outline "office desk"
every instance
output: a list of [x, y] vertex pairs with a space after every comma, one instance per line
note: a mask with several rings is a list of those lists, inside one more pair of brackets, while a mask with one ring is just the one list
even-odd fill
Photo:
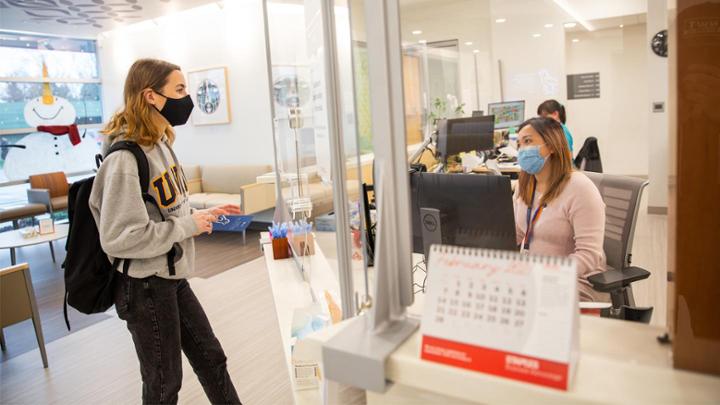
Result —
[[[387, 377], [393, 384], [384, 394], [367, 392], [367, 404], [441, 404], [512, 403], [633, 403], [720, 403], [720, 378], [671, 368], [671, 347], [658, 344], [655, 337], [663, 333], [661, 329], [647, 325], [581, 315], [580, 342], [581, 352], [576, 375], [569, 391], [551, 389], [421, 360], [419, 356], [420, 334], [416, 332], [388, 358], [386, 366]], [[343, 327], [342, 323], [303, 340], [302, 355], [319, 354], [323, 342]], [[330, 404], [339, 390], [330, 382], [327, 390]]]
[[[517, 177], [521, 170], [519, 165], [515, 164], [511, 165], [507, 164], [503, 164], [499, 166], [500, 171], [502, 174], [511, 176], [513, 179]], [[491, 172], [484, 164], [473, 168], [472, 172], [476, 173], [489, 173]]]

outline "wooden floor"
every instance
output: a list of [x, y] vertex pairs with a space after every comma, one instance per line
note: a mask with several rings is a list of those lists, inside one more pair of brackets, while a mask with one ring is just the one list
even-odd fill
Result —
[[[65, 240], [54, 243], [57, 263], [52, 262], [48, 244], [25, 247], [17, 250], [18, 262], [29, 262], [31, 273], [46, 342], [46, 344], [109, 318], [106, 314], [84, 315], [68, 307], [72, 331], [67, 331], [63, 315], [64, 280], [60, 266], [65, 256]], [[244, 263], [251, 261], [261, 256], [258, 240], [260, 232], [248, 231], [245, 245], [242, 244], [242, 235], [237, 233], [226, 233], [220, 232], [209, 235], [203, 235], [196, 238], [196, 268], [195, 277], [208, 278]], [[33, 327], [30, 320], [3, 329], [7, 344], [7, 351], [2, 353], [0, 360], [4, 361], [37, 348], [37, 344]], [[9, 250], [0, 250], [0, 267], [10, 266]]]
[[[112, 314], [110, 318], [47, 345], [49, 368], [43, 369], [37, 349], [0, 363], [0, 404], [135, 404], [140, 402], [141, 386], [138, 364], [130, 336], [123, 322]], [[228, 368], [241, 399], [245, 404], [278, 405], [292, 404], [292, 395], [288, 371], [285, 361], [270, 284], [264, 259], [260, 258], [207, 279], [192, 278], [190, 284], [204, 307], [211, 323], [228, 357]], [[202, 404], [208, 402], [198, 380], [183, 357], [184, 378], [180, 398], [181, 404]]]

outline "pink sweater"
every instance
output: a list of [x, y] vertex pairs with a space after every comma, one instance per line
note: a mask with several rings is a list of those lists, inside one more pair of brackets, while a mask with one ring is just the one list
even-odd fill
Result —
[[[530, 253], [573, 257], [577, 263], [578, 281], [589, 286], [588, 276], [604, 271], [606, 262], [603, 247], [605, 224], [605, 205], [599, 192], [593, 182], [580, 172], [573, 172], [571, 177], [560, 194], [544, 208], [535, 226], [530, 246]], [[527, 229], [527, 206], [519, 197], [516, 189], [514, 204], [517, 244], [521, 243]], [[532, 210], [533, 216], [538, 205], [541, 195], [536, 195]]]

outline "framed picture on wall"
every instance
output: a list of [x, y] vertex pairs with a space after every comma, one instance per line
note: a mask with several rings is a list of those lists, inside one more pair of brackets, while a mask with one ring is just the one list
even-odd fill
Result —
[[231, 122], [230, 103], [229, 94], [227, 84], [227, 67], [215, 67], [205, 69], [188, 71], [188, 91], [195, 105], [191, 117], [192, 125], [207, 125], [226, 124]]

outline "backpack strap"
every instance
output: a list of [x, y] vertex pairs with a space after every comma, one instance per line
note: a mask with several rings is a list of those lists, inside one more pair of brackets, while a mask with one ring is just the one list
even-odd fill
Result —
[[[131, 152], [135, 157], [137, 163], [140, 186], [142, 197], [145, 202], [155, 206], [162, 220], [165, 221], [166, 219], [158, 203], [148, 192], [150, 180], [149, 173], [149, 163], [146, 154], [136, 142], [128, 141], [116, 141], [109, 149], [105, 156], [106, 157], [112, 153], [121, 150], [126, 150]], [[173, 246], [167, 254], [168, 269], [170, 277], [176, 274], [174, 263], [175, 250]], [[130, 264], [130, 259], [125, 259], [123, 272], [126, 274]], [[175, 157], [174, 153], [171, 151], [174, 159]]]
[[134, 156], [136, 160], [138, 169], [138, 175], [140, 180], [141, 192], [146, 195], [149, 185], [149, 163], [147, 157], [141, 147], [136, 142], [128, 141], [118, 141], [112, 144], [112, 145], [106, 154], [105, 158], [112, 153], [121, 150], [126, 150], [131, 152]]

